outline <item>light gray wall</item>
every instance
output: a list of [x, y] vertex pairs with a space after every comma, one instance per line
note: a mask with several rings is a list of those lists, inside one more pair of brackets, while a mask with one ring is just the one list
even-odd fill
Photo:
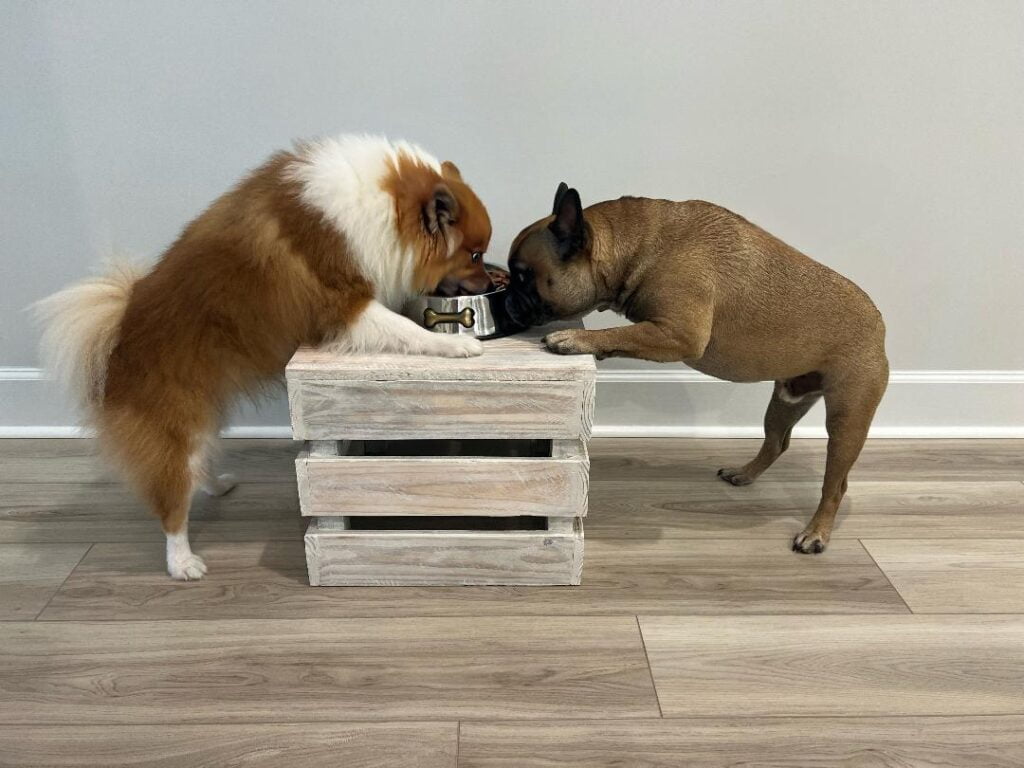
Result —
[[[625, 194], [708, 199], [730, 207], [855, 280], [873, 296], [887, 320], [894, 370], [1024, 370], [1024, 266], [1024, 4], [1017, 2], [522, 2], [152, 1], [4, 2], [0, 49], [0, 367], [36, 366], [35, 337], [24, 305], [86, 273], [111, 246], [153, 258], [187, 221], [245, 170], [294, 137], [345, 131], [373, 131], [416, 140], [440, 156], [455, 160], [490, 208], [496, 231], [491, 252], [502, 258], [517, 229], [545, 213], [556, 184], [563, 179], [579, 187], [585, 203]], [[598, 394], [604, 413], [626, 413], [634, 400], [657, 424], [660, 394], [619, 383]], [[939, 425], [961, 391], [946, 388], [919, 425]], [[756, 425], [763, 391], [741, 397], [742, 424]], [[27, 418], [0, 383], [9, 396], [0, 424]], [[43, 417], [65, 412], [50, 398], [31, 404]], [[1020, 425], [1024, 413], [985, 416], [994, 424]], [[686, 424], [689, 400], [663, 405]], [[1019, 382], [995, 399], [1021, 405]], [[907, 414], [885, 412], [894, 425]]]

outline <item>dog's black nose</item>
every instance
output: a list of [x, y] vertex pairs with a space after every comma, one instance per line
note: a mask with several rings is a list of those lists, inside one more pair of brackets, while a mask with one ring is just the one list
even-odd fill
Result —
[[505, 301], [505, 310], [510, 319], [516, 324], [524, 328], [528, 327], [537, 323], [537, 318], [534, 304], [529, 301], [529, 297], [519, 291], [514, 290], [510, 290], [506, 296]]
[[513, 288], [524, 290], [533, 282], [533, 271], [519, 262], [511, 262], [510, 267], [511, 283]]

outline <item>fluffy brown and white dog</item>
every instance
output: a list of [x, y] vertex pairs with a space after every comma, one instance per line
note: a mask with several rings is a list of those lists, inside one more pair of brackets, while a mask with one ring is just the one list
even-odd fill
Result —
[[298, 145], [293, 151], [277, 153], [191, 222], [147, 274], [120, 267], [105, 276], [80, 282], [38, 303], [45, 325], [42, 348], [48, 366], [77, 396], [102, 445], [160, 519], [167, 538], [167, 571], [176, 579], [201, 579], [207, 567], [191, 550], [186, 527], [194, 488], [221, 495], [235, 485], [232, 476], [216, 474], [212, 466], [217, 435], [225, 412], [239, 394], [252, 393], [281, 372], [298, 345], [327, 343], [340, 352], [396, 352], [457, 357], [480, 355], [483, 347], [476, 339], [430, 333], [397, 313], [413, 294], [456, 285], [477, 293], [491, 284], [481, 261], [492, 232], [486, 209], [452, 163], [441, 163], [417, 146], [376, 137], [350, 136]]

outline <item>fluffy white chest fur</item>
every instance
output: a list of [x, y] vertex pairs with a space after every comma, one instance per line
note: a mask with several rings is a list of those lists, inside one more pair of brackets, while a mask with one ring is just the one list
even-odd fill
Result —
[[342, 136], [309, 144], [304, 153], [305, 162], [295, 164], [291, 170], [293, 177], [301, 183], [303, 201], [323, 214], [345, 237], [363, 273], [374, 285], [378, 302], [398, 312], [413, 293], [414, 253], [398, 241], [394, 198], [382, 187], [383, 178], [395, 164], [399, 153], [411, 156], [440, 173], [441, 163], [417, 145], [373, 136]]

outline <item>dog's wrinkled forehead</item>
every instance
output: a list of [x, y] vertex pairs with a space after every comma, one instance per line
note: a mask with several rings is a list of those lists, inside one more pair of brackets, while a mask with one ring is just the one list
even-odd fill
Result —
[[548, 227], [554, 217], [547, 217], [525, 228], [514, 240], [510, 248], [509, 257], [510, 263], [514, 260], [526, 262], [534, 262], [538, 260], [542, 260], [546, 257], [552, 255], [555, 242]]

